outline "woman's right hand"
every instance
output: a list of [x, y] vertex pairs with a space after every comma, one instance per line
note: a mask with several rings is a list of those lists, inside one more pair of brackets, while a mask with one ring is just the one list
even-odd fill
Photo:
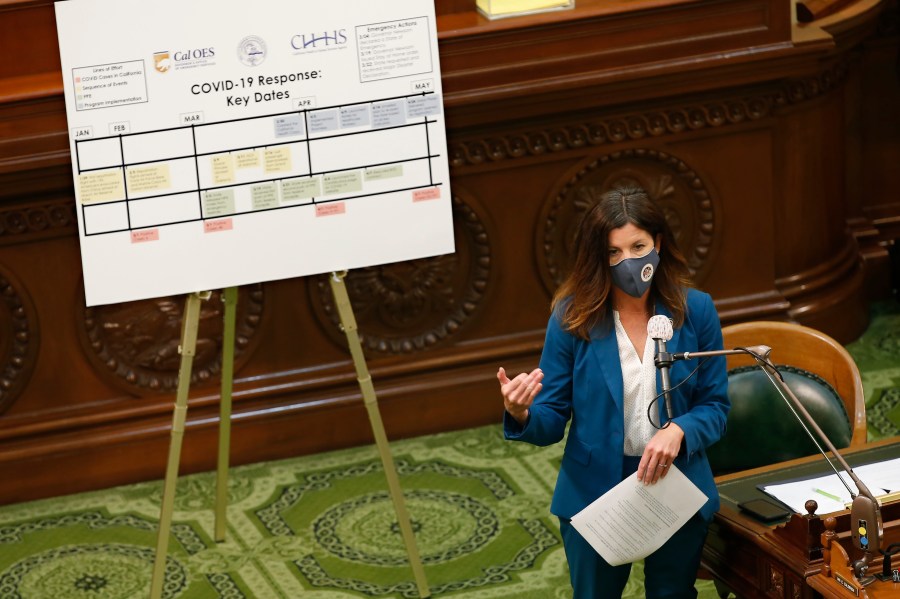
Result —
[[520, 424], [524, 426], [528, 418], [530, 406], [542, 387], [541, 381], [544, 373], [538, 368], [529, 373], [521, 373], [511, 380], [507, 376], [505, 369], [501, 367], [498, 371], [497, 376], [506, 411]]

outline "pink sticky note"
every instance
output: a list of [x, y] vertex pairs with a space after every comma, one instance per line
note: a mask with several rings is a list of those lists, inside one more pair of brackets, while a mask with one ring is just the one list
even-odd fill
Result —
[[226, 219], [208, 220], [204, 221], [204, 233], [210, 233], [231, 230], [233, 229], [233, 218], [224, 218]]
[[153, 229], [149, 229], [134, 231], [131, 232], [131, 239], [132, 243], [138, 243], [154, 241], [159, 241], [159, 230], [155, 228]]
[[340, 201], [339, 203], [319, 204], [316, 205], [316, 216], [319, 217], [343, 214], [346, 212], [345, 203]]
[[441, 196], [440, 187], [433, 187], [431, 188], [416, 190], [413, 193], [413, 201], [415, 202], [428, 200], [439, 199]]

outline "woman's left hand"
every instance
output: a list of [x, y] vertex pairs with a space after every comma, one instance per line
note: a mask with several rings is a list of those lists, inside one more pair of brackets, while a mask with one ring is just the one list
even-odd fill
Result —
[[683, 431], [675, 422], [671, 422], [664, 428], [657, 431], [644, 450], [637, 471], [637, 479], [648, 485], [654, 484], [659, 480], [665, 477], [671, 464], [678, 454], [684, 435]]

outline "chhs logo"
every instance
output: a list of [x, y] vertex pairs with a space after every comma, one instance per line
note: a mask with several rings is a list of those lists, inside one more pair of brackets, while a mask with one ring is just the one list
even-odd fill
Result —
[[328, 32], [324, 32], [320, 34], [300, 34], [294, 35], [291, 39], [291, 46], [296, 50], [303, 50], [339, 46], [346, 44], [348, 42], [345, 28]]

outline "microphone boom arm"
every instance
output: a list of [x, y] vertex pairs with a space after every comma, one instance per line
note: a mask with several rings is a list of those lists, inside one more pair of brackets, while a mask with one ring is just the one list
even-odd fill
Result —
[[[854, 563], [854, 569], [858, 580], [865, 576], [871, 554], [878, 551], [883, 532], [883, 525], [878, 501], [849, 465], [792, 391], [769, 359], [771, 348], [763, 345], [743, 348], [697, 352], [672, 353], [660, 354], [659, 361], [670, 364], [677, 360], [746, 354], [752, 356], [806, 431], [849, 492], [852, 499], [851, 510], [851, 534], [855, 546], [864, 552], [864, 558]], [[826, 446], [857, 487], [859, 494], [855, 495], [820, 446], [819, 441]], [[869, 528], [874, 525], [874, 535], [869, 535]], [[817, 440], [809, 428], [814, 430], [819, 439]]]

